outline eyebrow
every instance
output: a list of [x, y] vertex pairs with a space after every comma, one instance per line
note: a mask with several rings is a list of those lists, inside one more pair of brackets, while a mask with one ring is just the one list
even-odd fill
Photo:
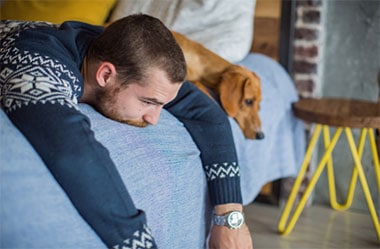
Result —
[[159, 101], [155, 98], [143, 97], [141, 97], [139, 98], [145, 101], [148, 101], [158, 105], [164, 105], [165, 103]]

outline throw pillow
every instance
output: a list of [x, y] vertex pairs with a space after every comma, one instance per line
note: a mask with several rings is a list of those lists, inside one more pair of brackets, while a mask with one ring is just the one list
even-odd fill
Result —
[[253, 17], [256, 0], [192, 0], [182, 1], [160, 0], [119, 0], [110, 18], [110, 22], [133, 13], [145, 13], [156, 17], [163, 21], [169, 28], [186, 35], [191, 39], [199, 42], [212, 51], [229, 61], [235, 63], [242, 60], [248, 54], [251, 47], [253, 32]]
[[72, 20], [81, 21], [97, 25], [103, 25], [116, 1], [117, 0], [61, 0], [57, 1], [49, 0], [5, 0], [2, 1], [0, 14], [2, 19], [8, 19], [32, 21], [45, 21], [59, 24], [67, 20]]

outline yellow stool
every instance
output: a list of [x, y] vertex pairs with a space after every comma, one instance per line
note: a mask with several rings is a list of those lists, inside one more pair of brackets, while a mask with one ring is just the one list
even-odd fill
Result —
[[[283, 210], [278, 225], [278, 231], [283, 235], [289, 234], [293, 229], [303, 209], [323, 170], [327, 165], [327, 173], [330, 199], [330, 203], [333, 208], [337, 210], [345, 210], [351, 206], [358, 177], [362, 187], [369, 210], [377, 235], [380, 241], [380, 224], [371, 195], [364, 171], [362, 166], [361, 159], [366, 138], [368, 136], [373, 159], [374, 169], [378, 187], [378, 191], [380, 194], [380, 168], [373, 129], [380, 129], [380, 103], [355, 100], [326, 98], [320, 99], [310, 99], [301, 99], [293, 105], [294, 114], [305, 121], [315, 123], [316, 126], [307, 149], [303, 162], [289, 197]], [[346, 201], [344, 204], [337, 203], [336, 197], [335, 182], [332, 159], [332, 152], [343, 130], [346, 136], [354, 162], [353, 170]], [[292, 211], [296, 197], [309, 164], [312, 153], [323, 129], [325, 151], [319, 163], [316, 168], [310, 181], [291, 216], [290, 213]], [[361, 128], [361, 133], [358, 146], [357, 148], [352, 133], [351, 128]], [[330, 139], [329, 127], [336, 127], [335, 135]]]

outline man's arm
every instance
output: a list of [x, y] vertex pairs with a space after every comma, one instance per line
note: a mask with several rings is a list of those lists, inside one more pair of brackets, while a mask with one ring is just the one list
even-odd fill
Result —
[[[175, 100], [164, 107], [183, 122], [201, 152], [201, 159], [205, 172], [212, 205], [215, 213], [221, 215], [234, 210], [243, 211], [240, 184], [240, 174], [236, 151], [231, 128], [229, 121], [224, 111], [212, 100], [190, 83], [186, 81], [181, 88]], [[226, 227], [214, 225], [211, 230], [210, 243], [210, 248], [253, 248], [251, 236], [248, 227], [244, 224], [242, 228], [237, 230], [232, 230]], [[236, 245], [240, 246], [244, 245], [244, 247], [236, 247]]]
[[[209, 243], [209, 249], [253, 249], [253, 244], [252, 239], [249, 228], [246, 224], [242, 224], [244, 225], [239, 229], [233, 230], [225, 226], [216, 226], [216, 225], [211, 228]], [[232, 210], [243, 211], [243, 206], [240, 204], [225, 204], [221, 205], [215, 206], [214, 211], [216, 215], [222, 215]]]
[[181, 121], [187, 129], [201, 152], [201, 158], [208, 184], [212, 205], [216, 205], [228, 203], [242, 203], [240, 184], [240, 174], [235, 146], [231, 128], [227, 116], [220, 106], [208, 97], [189, 82], [185, 82], [182, 86], [176, 98], [164, 107]]

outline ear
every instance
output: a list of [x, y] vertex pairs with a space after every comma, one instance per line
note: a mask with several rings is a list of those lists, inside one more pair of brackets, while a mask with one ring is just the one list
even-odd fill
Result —
[[251, 83], [255, 85], [254, 86], [257, 92], [256, 96], [258, 101], [262, 101], [261, 100], [262, 95], [261, 97], [262, 92], [261, 87], [261, 81], [260, 77], [256, 74], [257, 73], [251, 72], [254, 77], [254, 81]]
[[231, 72], [226, 71], [222, 76], [221, 83], [220, 81], [219, 87], [220, 101], [223, 108], [230, 117], [234, 117], [236, 116], [239, 109], [239, 105], [242, 94], [242, 90], [239, 86], [239, 82], [237, 82], [236, 75], [235, 75]]
[[116, 75], [117, 75], [115, 66], [112, 63], [108, 62], [101, 62], [98, 67], [97, 71], [96, 72], [96, 76], [97, 84], [101, 87], [105, 87], [113, 83], [116, 79]]
[[254, 82], [259, 86], [260, 86], [261, 82], [261, 80], [259, 76], [255, 73], [254, 72], [250, 72], [253, 76], [255, 80]]

